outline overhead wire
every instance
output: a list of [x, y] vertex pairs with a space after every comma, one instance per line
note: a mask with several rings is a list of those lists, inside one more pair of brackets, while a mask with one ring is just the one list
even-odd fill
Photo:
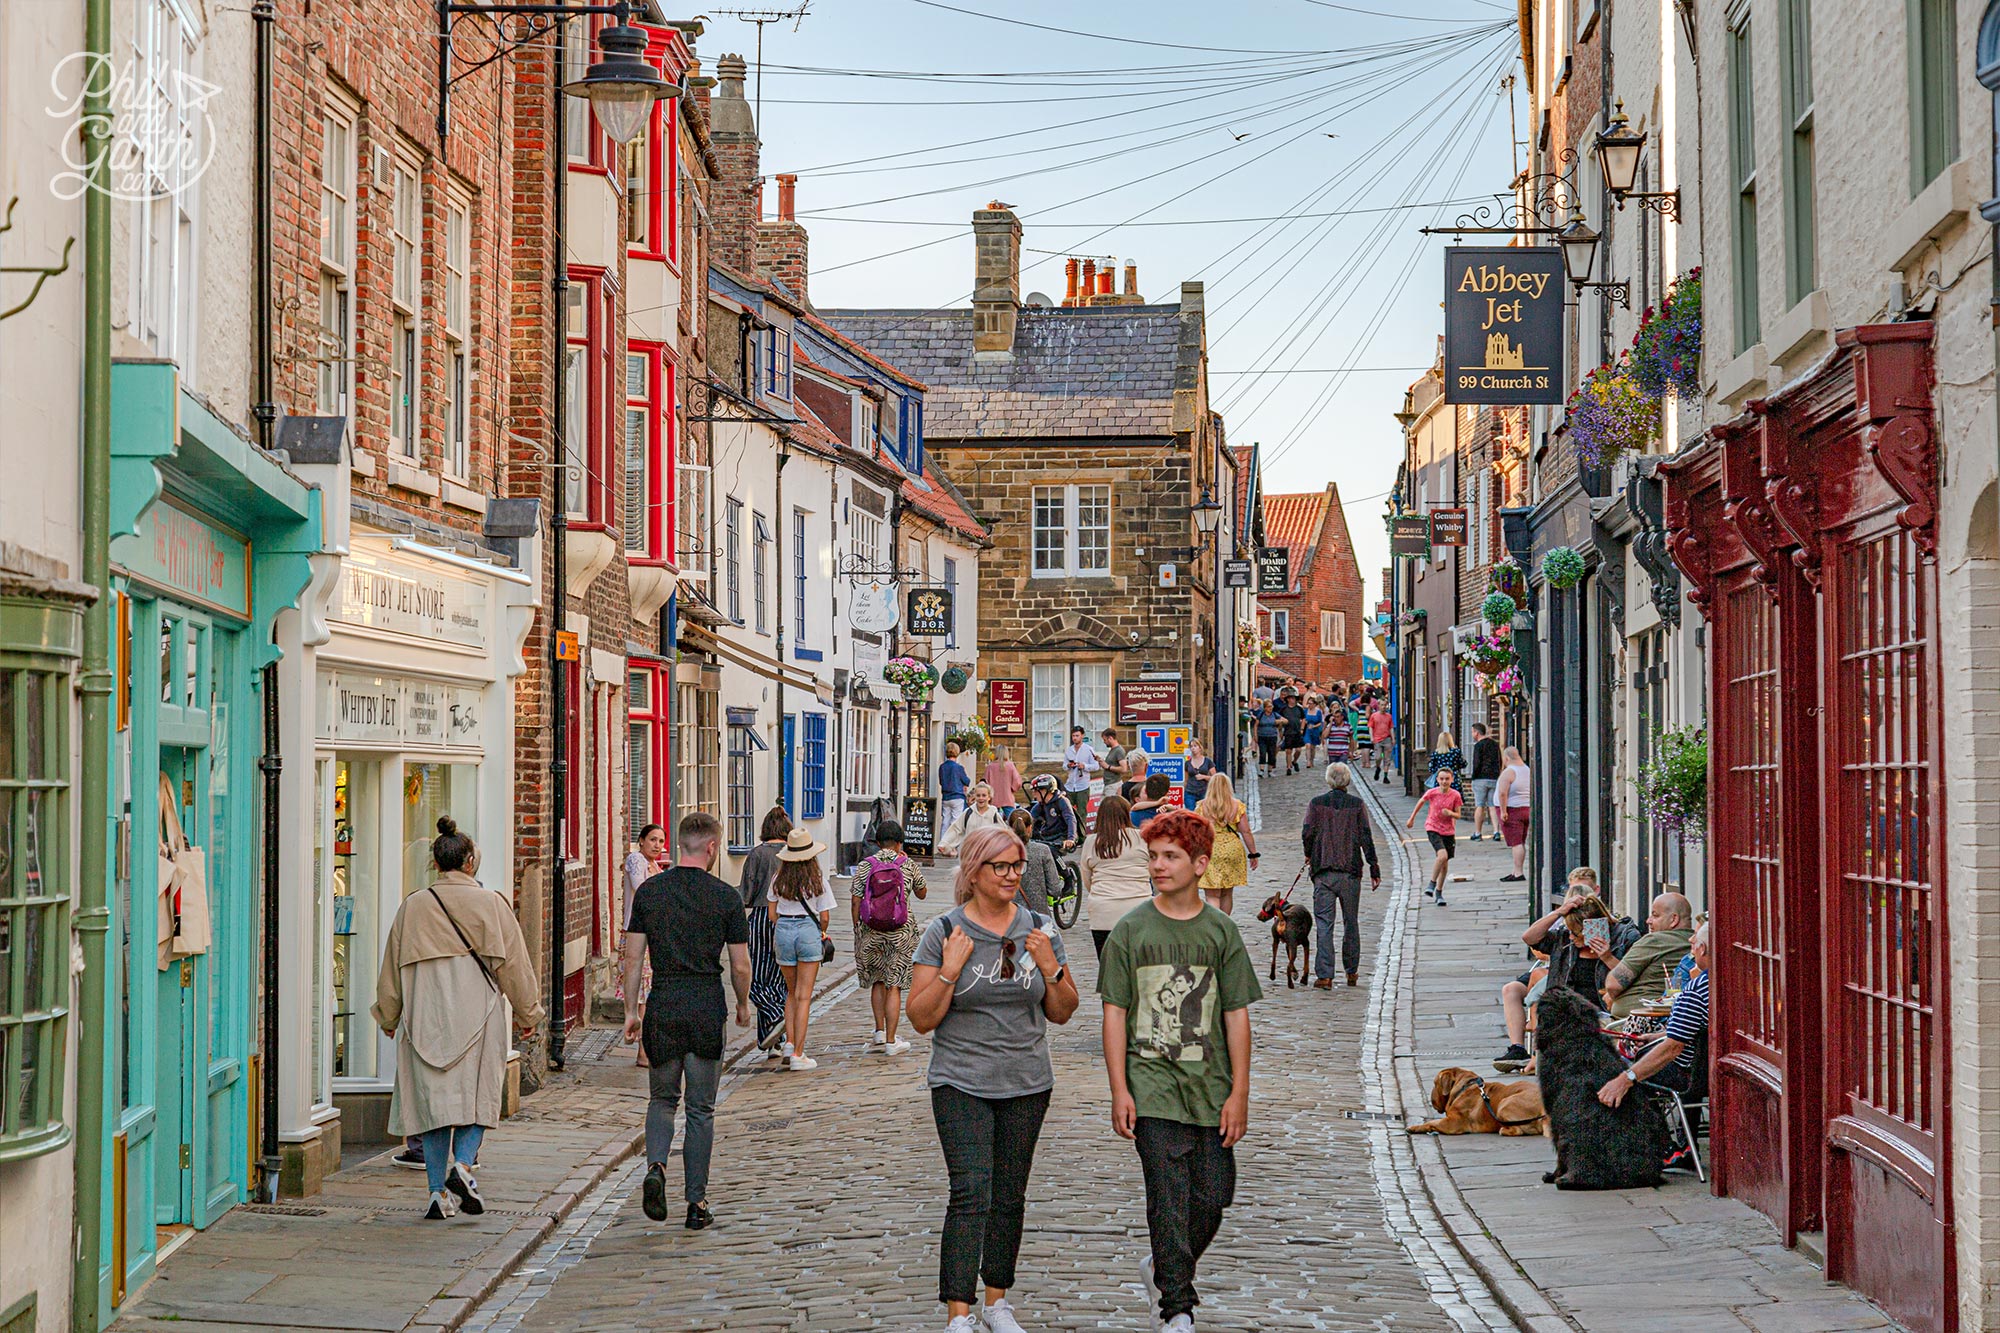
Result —
[[908, 0], [913, 4], [1001, 23], [1060, 34], [1125, 44], [1208, 53], [1271, 55], [1296, 54], [1293, 50], [1223, 47], [1206, 44], [1196, 45], [1160, 41], [1046, 25], [946, 3], [941, 0]]

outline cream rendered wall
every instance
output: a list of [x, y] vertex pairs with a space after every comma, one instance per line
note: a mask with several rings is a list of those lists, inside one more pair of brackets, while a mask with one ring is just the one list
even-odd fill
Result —
[[[57, 561], [72, 580], [80, 571], [80, 396], [82, 345], [82, 203], [59, 197], [51, 185], [66, 166], [62, 151], [77, 144], [73, 123], [50, 117], [52, 72], [83, 44], [82, 6], [0, 6], [0, 207], [17, 196], [12, 229], [0, 236], [0, 264], [54, 266], [74, 238], [68, 270], [44, 284], [31, 306], [0, 323], [0, 465], [8, 480], [0, 489], [0, 565], [33, 572]], [[69, 1146], [0, 1168], [0, 1314], [34, 1296], [37, 1333], [56, 1333], [69, 1327], [70, 1252], [75, 1150]], [[10, 275], [0, 279], [0, 310], [27, 299], [34, 278]], [[77, 1074], [74, 1025], [65, 1058], [68, 1080], [63, 1096], [64, 1115], [73, 1125]], [[70, 769], [74, 775], [80, 752], [76, 711], [72, 707]]]

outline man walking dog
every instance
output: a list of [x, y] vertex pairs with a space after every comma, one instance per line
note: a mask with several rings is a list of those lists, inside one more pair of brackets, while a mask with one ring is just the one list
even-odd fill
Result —
[[1329, 791], [1308, 803], [1302, 831], [1304, 854], [1314, 884], [1314, 910], [1317, 926], [1314, 988], [1331, 989], [1334, 974], [1332, 936], [1336, 908], [1341, 916], [1343, 929], [1341, 960], [1349, 987], [1357, 985], [1361, 946], [1358, 913], [1361, 867], [1365, 857], [1373, 889], [1380, 889], [1380, 871], [1367, 806], [1351, 793], [1352, 775], [1348, 764], [1332, 763], [1324, 772]]

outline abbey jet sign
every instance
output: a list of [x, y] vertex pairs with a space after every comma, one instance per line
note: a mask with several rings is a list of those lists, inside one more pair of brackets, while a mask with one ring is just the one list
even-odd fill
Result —
[[1459, 247], [1446, 249], [1445, 401], [1453, 404], [1492, 405], [1556, 404], [1564, 400], [1560, 374], [1564, 303], [1563, 267], [1558, 247], [1539, 247]]

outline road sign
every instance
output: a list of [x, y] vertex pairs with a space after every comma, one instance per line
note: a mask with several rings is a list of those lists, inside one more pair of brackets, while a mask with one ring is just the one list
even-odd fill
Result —
[[580, 660], [580, 647], [577, 632], [562, 630], [556, 632], [556, 660], [564, 662], [572, 662]]
[[1167, 727], [1163, 726], [1140, 727], [1138, 734], [1140, 751], [1148, 755], [1163, 755], [1168, 752]]

